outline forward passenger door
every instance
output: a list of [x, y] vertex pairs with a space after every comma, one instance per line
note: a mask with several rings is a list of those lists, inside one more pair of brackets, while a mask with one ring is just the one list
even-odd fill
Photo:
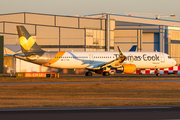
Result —
[[89, 58], [90, 62], [93, 62], [94, 60], [93, 54], [89, 54]]

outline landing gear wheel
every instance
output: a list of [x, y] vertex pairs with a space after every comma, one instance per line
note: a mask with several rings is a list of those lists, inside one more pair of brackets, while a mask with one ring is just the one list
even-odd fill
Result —
[[156, 69], [156, 76], [160, 76], [159, 71], [160, 70]]
[[103, 76], [109, 76], [109, 72], [103, 72]]
[[160, 76], [159, 72], [157, 75], [156, 73], [156, 76]]
[[86, 71], [85, 76], [92, 76], [92, 72], [87, 72]]

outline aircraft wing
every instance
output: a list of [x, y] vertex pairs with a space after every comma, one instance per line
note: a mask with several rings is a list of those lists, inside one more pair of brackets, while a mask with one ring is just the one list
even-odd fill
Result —
[[96, 70], [105, 68], [111, 66], [116, 67], [114, 66], [119, 66], [119, 64], [123, 63], [126, 58], [124, 54], [122, 52], [120, 48], [118, 46], [119, 54], [120, 54], [118, 58], [109, 62], [105, 63], [101, 63], [97, 64], [98, 63], [94, 64], [90, 64], [90, 65], [85, 68], [91, 70]]
[[92, 70], [96, 70], [100, 69], [100, 65], [101, 66], [106, 63], [100, 62], [98, 63], [94, 63], [93, 65], [93, 63], [87, 66], [86, 69]]

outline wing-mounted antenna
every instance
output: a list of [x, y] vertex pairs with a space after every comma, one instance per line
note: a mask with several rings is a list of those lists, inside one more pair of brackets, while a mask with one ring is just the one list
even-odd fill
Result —
[[119, 58], [119, 63], [121, 63], [125, 61], [126, 60], [126, 56], [124, 55], [119, 47], [120, 46], [116, 46], [118, 47], [119, 55], [120, 53], [118, 60]]

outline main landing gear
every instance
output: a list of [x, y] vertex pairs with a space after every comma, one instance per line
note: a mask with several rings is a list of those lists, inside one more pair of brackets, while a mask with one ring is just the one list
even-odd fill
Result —
[[159, 71], [159, 69], [156, 69], [156, 76], [160, 76]]
[[87, 72], [86, 71], [85, 76], [92, 76], [92, 72]]
[[[85, 76], [92, 76], [92, 72], [87, 72], [86, 71]], [[105, 76], [109, 76], [109, 72], [103, 72], [103, 74], [101, 75]]]
[[103, 76], [109, 76], [109, 72], [103, 72]]

